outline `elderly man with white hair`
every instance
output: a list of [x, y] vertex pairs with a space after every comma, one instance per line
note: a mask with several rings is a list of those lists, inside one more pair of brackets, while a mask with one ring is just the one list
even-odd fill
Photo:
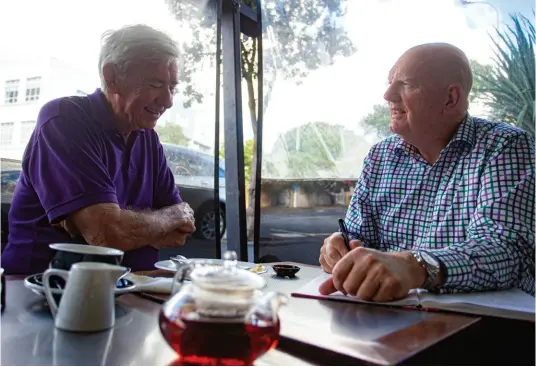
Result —
[[181, 198], [165, 158], [162, 146], [154, 129], [160, 116], [172, 106], [173, 96], [177, 83], [177, 67], [178, 49], [174, 41], [164, 33], [143, 25], [134, 25], [105, 34], [100, 54], [99, 66], [102, 88], [89, 95], [60, 98], [49, 102], [42, 107], [37, 120], [37, 125], [23, 156], [21, 176], [14, 193], [9, 218], [9, 235], [8, 244], [2, 256], [2, 265], [9, 274], [25, 274], [45, 271], [54, 253], [47, 247], [51, 243], [72, 242], [75, 237], [89, 245], [112, 247], [125, 251], [123, 264], [135, 270], [152, 269], [161, 247], [184, 245], [187, 236], [195, 230], [192, 209]]

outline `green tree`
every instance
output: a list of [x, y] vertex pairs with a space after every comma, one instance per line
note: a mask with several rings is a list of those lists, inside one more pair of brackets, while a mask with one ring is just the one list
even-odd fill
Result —
[[168, 122], [161, 125], [159, 124], [155, 129], [159, 136], [161, 142], [173, 144], [186, 146], [188, 144], [189, 140], [184, 133], [183, 129], [179, 124], [173, 123]]
[[[283, 2], [269, 0], [264, 2], [263, 15], [263, 26], [266, 30], [264, 34], [269, 34], [270, 45], [264, 48], [264, 106], [258, 106], [256, 93], [257, 67], [257, 39], [241, 35], [241, 62], [242, 76], [245, 83], [248, 102], [248, 109], [254, 135], [251, 173], [255, 172], [257, 139], [257, 119], [259, 107], [265, 110], [269, 101], [274, 81], [278, 78], [290, 79], [299, 83], [312, 70], [332, 64], [338, 56], [351, 56], [356, 50], [345, 31], [338, 21], [345, 11], [346, 0], [287, 0]], [[179, 75], [181, 84], [179, 90], [185, 98], [184, 104], [187, 108], [194, 102], [202, 102], [204, 95], [197, 90], [192, 77], [203, 65], [203, 59], [215, 60], [215, 28], [216, 16], [215, 1], [201, 2], [193, 0], [166, 0], [170, 10], [176, 17], [182, 26], [187, 27], [194, 40], [182, 44], [184, 55]], [[249, 207], [254, 209], [255, 185], [255, 176], [249, 175]], [[256, 10], [256, 0], [243, 0], [242, 3]], [[252, 228], [248, 227], [248, 239], [253, 236]], [[250, 210], [248, 215], [253, 215], [254, 211]]]
[[373, 112], [370, 113], [363, 118], [360, 123], [367, 133], [375, 133], [378, 137], [382, 139], [392, 135], [389, 126], [391, 121], [389, 105], [385, 104], [379, 104], [373, 106]]
[[318, 171], [331, 171], [334, 176], [337, 176], [336, 171], [336, 161], [341, 158], [344, 153], [345, 148], [344, 143], [347, 141], [357, 142], [357, 138], [353, 132], [340, 125], [334, 125], [323, 122], [314, 122], [299, 126], [284, 133], [280, 134], [276, 142], [276, 149], [283, 150], [286, 154], [292, 177], [307, 178], [311, 178], [318, 177]]
[[469, 98], [471, 103], [477, 99], [482, 98], [482, 90], [484, 82], [483, 79], [485, 77], [487, 78], [491, 76], [493, 68], [492, 65], [486, 64], [482, 64], [475, 60], [470, 60], [470, 64], [473, 76], [473, 84]]
[[[248, 139], [244, 144], [244, 165], [245, 177], [249, 177], [251, 173], [251, 169], [253, 156], [253, 139]], [[224, 143], [222, 142], [220, 146], [219, 154], [221, 158], [225, 158], [224, 149]]]
[[496, 29], [497, 40], [492, 38], [495, 48], [494, 64], [490, 73], [476, 73], [476, 79], [478, 83], [477, 92], [481, 94], [484, 101], [491, 110], [494, 120], [503, 121], [517, 126], [528, 132], [534, 137], [535, 67], [535, 59], [534, 44], [536, 36], [535, 29], [530, 20], [521, 15], [510, 15], [514, 25], [508, 25], [504, 31]]

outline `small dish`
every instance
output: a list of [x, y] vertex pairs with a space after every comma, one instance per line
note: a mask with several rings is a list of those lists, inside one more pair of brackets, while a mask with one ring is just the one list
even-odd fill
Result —
[[300, 267], [294, 265], [278, 264], [277, 264], [272, 266], [272, 267], [276, 273], [277, 276], [282, 277], [288, 277], [290, 278], [295, 277], [296, 273], [300, 270]]

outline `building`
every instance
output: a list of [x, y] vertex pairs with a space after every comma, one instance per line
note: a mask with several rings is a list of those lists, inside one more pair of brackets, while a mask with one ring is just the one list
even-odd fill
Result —
[[20, 160], [35, 126], [38, 113], [43, 104], [55, 98], [71, 95], [91, 93], [97, 87], [98, 79], [78, 70], [64, 62], [52, 57], [41, 58], [30, 60], [0, 59], [0, 158], [4, 158]]

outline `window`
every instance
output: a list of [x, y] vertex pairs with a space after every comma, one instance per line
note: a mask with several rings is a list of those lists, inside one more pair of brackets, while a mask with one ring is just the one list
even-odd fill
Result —
[[38, 100], [40, 95], [40, 91], [41, 77], [33, 77], [31, 78], [27, 78], [26, 83], [26, 94], [25, 101], [28, 102], [32, 101], [36, 101]]
[[8, 145], [12, 144], [13, 133], [13, 129], [14, 123], [12, 122], [8, 122], [4, 123], [0, 123], [0, 145], [5, 146], [3, 145]]
[[27, 144], [32, 134], [35, 127], [35, 121], [23, 121], [21, 125], [21, 129], [20, 142], [22, 144]]
[[11, 80], [7, 80], [5, 83], [5, 96], [4, 103], [8, 104], [12, 104], [17, 103], [18, 98], [19, 80], [20, 79], [13, 79]]

